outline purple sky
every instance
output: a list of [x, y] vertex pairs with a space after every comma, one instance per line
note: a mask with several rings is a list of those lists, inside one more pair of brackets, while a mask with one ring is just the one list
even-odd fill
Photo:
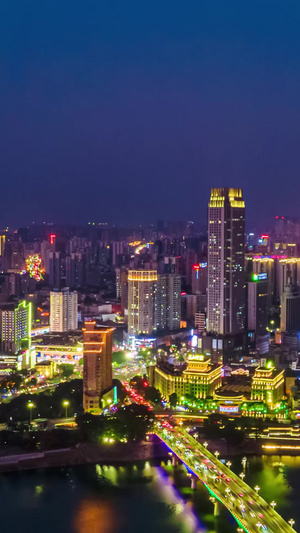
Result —
[[80, 1], [2, 0], [0, 8], [0, 85], [1, 201], [0, 226], [46, 221], [84, 223], [89, 220], [119, 222], [148, 222], [160, 219], [185, 219], [205, 221], [210, 186], [242, 186], [246, 200], [248, 226], [270, 227], [275, 214], [299, 216], [300, 126], [300, 3], [295, 1], [260, 0], [252, 2], [215, 0], [159, 1], [90, 0]]

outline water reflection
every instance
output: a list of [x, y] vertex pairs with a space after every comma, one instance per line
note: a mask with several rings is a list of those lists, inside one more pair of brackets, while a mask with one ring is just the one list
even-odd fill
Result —
[[107, 501], [99, 500], [99, 498], [90, 498], [88, 499], [83, 499], [80, 503], [79, 507], [74, 517], [73, 526], [73, 531], [77, 533], [114, 533], [119, 530], [120, 523], [118, 523], [117, 515], [113, 506]]
[[[179, 466], [175, 469], [167, 463], [156, 464], [145, 462], [114, 467], [106, 465], [88, 465], [72, 468], [25, 472], [0, 476], [0, 496], [2, 508], [6, 510], [1, 515], [1, 532], [20, 533], [28, 533], [28, 523], [32, 531], [80, 533], [171, 533], [232, 533], [237, 531], [237, 524], [228, 512], [223, 508], [219, 518], [213, 517], [213, 507], [206, 489], [199, 481], [197, 490], [193, 492], [190, 487], [190, 481], [183, 466]], [[295, 518], [296, 524], [300, 524], [300, 507], [298, 503], [300, 495], [300, 457], [250, 457], [245, 479], [252, 487], [258, 484], [261, 488], [260, 493], [268, 501], [276, 501], [277, 509], [286, 519]], [[232, 459], [232, 468], [238, 475], [241, 471], [241, 457]]]

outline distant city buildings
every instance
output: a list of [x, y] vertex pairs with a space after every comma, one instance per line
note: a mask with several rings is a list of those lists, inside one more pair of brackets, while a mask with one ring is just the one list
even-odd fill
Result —
[[51, 291], [50, 296], [50, 332], [62, 332], [72, 330], [76, 330], [78, 327], [78, 296], [76, 291], [71, 291], [67, 288], [60, 291]]

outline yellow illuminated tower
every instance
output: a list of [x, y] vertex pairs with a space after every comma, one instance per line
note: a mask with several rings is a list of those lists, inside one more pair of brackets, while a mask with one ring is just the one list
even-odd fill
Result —
[[245, 302], [244, 269], [245, 229], [245, 205], [241, 188], [212, 188], [208, 209], [208, 331], [220, 334], [233, 334], [243, 331], [245, 327]]
[[114, 328], [110, 328], [99, 325], [94, 321], [87, 321], [84, 323], [83, 334], [83, 406], [85, 412], [97, 413], [101, 407], [100, 398], [101, 394], [112, 387], [112, 337]]
[[129, 270], [128, 275], [128, 334], [133, 336], [140, 335], [151, 335], [156, 330], [155, 315], [155, 295], [157, 288], [158, 275], [156, 270]]

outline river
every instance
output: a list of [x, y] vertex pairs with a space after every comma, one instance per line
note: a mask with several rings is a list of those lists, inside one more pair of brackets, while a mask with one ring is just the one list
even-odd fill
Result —
[[[189, 479], [183, 466], [177, 467], [175, 471], [171, 466], [163, 463], [157, 465], [143, 462], [119, 467], [111, 466], [87, 465], [78, 467], [4, 474], [0, 474], [0, 492], [1, 512], [0, 525], [1, 533], [26, 533], [30, 532], [51, 533], [201, 533], [207, 532], [226, 533], [236, 532], [237, 524], [224, 508], [219, 517], [214, 518], [206, 489], [199, 482], [197, 491], [192, 492], [189, 486]], [[253, 486], [257, 484], [261, 487], [260, 494], [269, 501], [276, 500], [278, 510], [287, 519], [294, 517], [297, 526], [300, 522], [300, 457], [290, 457], [282, 458], [274, 457], [250, 458], [245, 480]], [[241, 458], [234, 458], [232, 467], [238, 473], [242, 471]]]

